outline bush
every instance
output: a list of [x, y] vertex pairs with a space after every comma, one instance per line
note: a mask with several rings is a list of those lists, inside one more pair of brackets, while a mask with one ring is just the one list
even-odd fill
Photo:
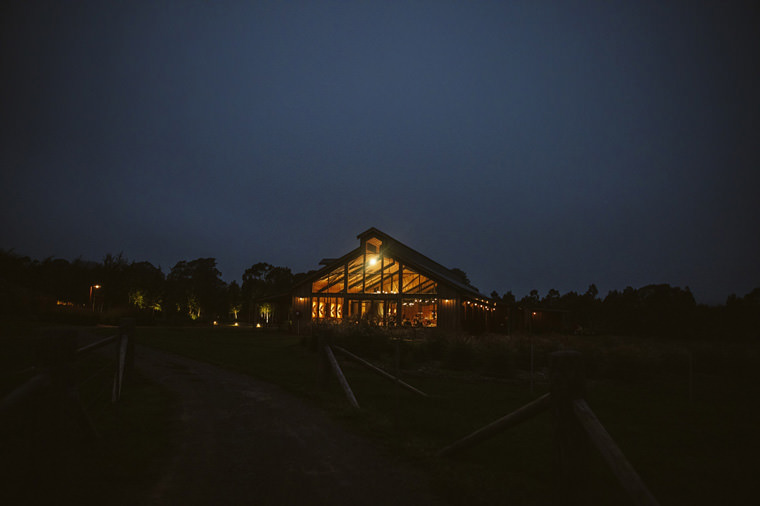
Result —
[[40, 312], [38, 316], [40, 321], [47, 323], [51, 323], [73, 325], [87, 325], [89, 326], [97, 324], [99, 320], [99, 315], [88, 308], [65, 306], [53, 306]]
[[473, 369], [476, 363], [476, 354], [474, 348], [473, 338], [466, 336], [453, 336], [449, 341], [444, 359], [443, 366], [449, 369], [456, 370], [460, 370]]
[[482, 371], [487, 375], [506, 378], [512, 378], [515, 374], [516, 354], [511, 341], [501, 337], [492, 337], [486, 336], [478, 344], [478, 348], [479, 362], [481, 363]]

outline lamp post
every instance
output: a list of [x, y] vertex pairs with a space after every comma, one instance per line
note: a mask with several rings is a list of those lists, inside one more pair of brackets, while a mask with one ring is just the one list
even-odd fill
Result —
[[100, 289], [102, 285], [96, 284], [95, 285], [91, 285], [89, 290], [90, 292], [90, 300], [93, 313], [95, 310], [95, 300], [96, 290]]

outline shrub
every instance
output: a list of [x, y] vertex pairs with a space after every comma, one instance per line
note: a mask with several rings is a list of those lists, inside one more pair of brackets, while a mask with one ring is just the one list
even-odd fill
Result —
[[516, 354], [511, 341], [506, 338], [485, 336], [478, 344], [478, 353], [483, 373], [492, 376], [508, 378], [512, 378], [515, 374]]
[[450, 338], [444, 360], [443, 366], [453, 370], [463, 370], [475, 368], [476, 360], [476, 355], [473, 343], [473, 338], [466, 336], [455, 336]]

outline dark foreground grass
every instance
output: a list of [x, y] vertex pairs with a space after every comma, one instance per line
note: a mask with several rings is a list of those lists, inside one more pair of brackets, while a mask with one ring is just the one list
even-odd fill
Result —
[[[29, 504], [130, 505], [142, 503], [151, 487], [157, 482], [171, 453], [171, 441], [174, 399], [169, 393], [136, 374], [126, 377], [120, 402], [114, 405], [110, 401], [110, 390], [116, 351], [105, 348], [102, 352], [83, 357], [71, 371], [78, 394], [97, 432], [94, 440], [76, 420], [66, 405], [61, 405], [60, 398], [50, 393], [39, 393], [0, 418], [0, 504], [15, 505]], [[41, 329], [33, 327], [18, 327], [2, 336], [0, 344], [5, 363], [1, 395], [25, 380], [28, 375], [12, 374], [34, 362], [36, 341]], [[116, 329], [87, 329], [100, 337], [112, 335]]]
[[[335, 381], [320, 387], [318, 359], [305, 340], [294, 336], [233, 328], [203, 329], [174, 329], [140, 328], [138, 342], [233, 369], [276, 384], [330, 411], [337, 420], [379, 442], [400, 457], [414, 462], [428, 471], [435, 490], [451, 504], [556, 504], [554, 484], [555, 464], [551, 415], [547, 413], [459, 455], [438, 459], [437, 451], [474, 430], [518, 408], [546, 391], [548, 385], [539, 378], [531, 395], [526, 379], [490, 379], [466, 370], [453, 371], [434, 367], [418, 367], [403, 371], [404, 380], [431, 395], [430, 400], [418, 397], [338, 356], [361, 407], [358, 413], [351, 411]], [[690, 401], [683, 374], [648, 371], [646, 375], [626, 375], [626, 379], [595, 378], [588, 384], [588, 401], [661, 504], [709, 505], [754, 503], [758, 492], [754, 476], [760, 441], [760, 411], [757, 404], [758, 384], [742, 382], [741, 377], [702, 374], [695, 378], [697, 393]], [[587, 481], [588, 504], [627, 504], [627, 500], [600, 459], [592, 454]], [[377, 358], [388, 369], [393, 369], [393, 357]]]

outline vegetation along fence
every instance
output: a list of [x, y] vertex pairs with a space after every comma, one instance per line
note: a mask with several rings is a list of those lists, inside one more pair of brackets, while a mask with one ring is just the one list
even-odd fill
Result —
[[[116, 334], [77, 348], [78, 331], [70, 329], [48, 331], [43, 337], [38, 352], [36, 365], [15, 373], [19, 377], [32, 375], [28, 380], [14, 389], [0, 400], [0, 422], [7, 419], [21, 407], [36, 403], [47, 403], [43, 408], [47, 415], [44, 424], [63, 424], [65, 419], [72, 417], [90, 439], [99, 439], [99, 435], [88, 412], [88, 408], [80, 395], [81, 390], [96, 383], [100, 386], [93, 391], [110, 393], [111, 402], [116, 403], [120, 399], [126, 372], [132, 368], [134, 359], [134, 345], [132, 339], [135, 326], [134, 319], [123, 318]], [[112, 363], [109, 359], [103, 367], [101, 359], [93, 370], [84, 371], [87, 375], [82, 378], [82, 371], [75, 371], [93, 351], [112, 345], [117, 349]]]
[[335, 376], [338, 380], [348, 400], [352, 407], [358, 410], [360, 407], [351, 387], [344, 374], [334, 354], [333, 350], [380, 376], [396, 384], [398, 388], [402, 388], [408, 391], [425, 398], [430, 397], [426, 393], [408, 384], [400, 379], [400, 353], [399, 348], [400, 342], [400, 338], [396, 338], [396, 376], [393, 375], [362, 358], [339, 346], [330, 344], [329, 339], [320, 333], [318, 336], [318, 346], [320, 359], [321, 381], [324, 385], [329, 377], [329, 371], [332, 371]]
[[[449, 456], [473, 446], [546, 411], [552, 411], [555, 419], [558, 464], [557, 487], [559, 504], [584, 504], [584, 490], [588, 466], [587, 461], [589, 445], [595, 447], [635, 506], [655, 506], [659, 504], [586, 402], [585, 397], [585, 380], [581, 353], [573, 350], [563, 350], [550, 353], [550, 392], [444, 448], [438, 452], [438, 457]], [[326, 383], [331, 371], [338, 380], [347, 399], [353, 408], [360, 409], [358, 402], [335, 356], [334, 351], [405, 389], [423, 397], [430, 397], [416, 388], [403, 382], [400, 378], [398, 339], [396, 349], [397, 372], [395, 376], [341, 347], [330, 343], [329, 337], [320, 332], [318, 338], [321, 383]]]
[[558, 480], [559, 502], [565, 504], [583, 504], [583, 486], [585, 478], [587, 448], [589, 443], [596, 448], [623, 488], [636, 506], [655, 506], [659, 504], [585, 401], [585, 383], [581, 353], [571, 350], [556, 351], [550, 355], [550, 392], [441, 450], [439, 456], [451, 455], [473, 446], [496, 435], [504, 430], [526, 421], [547, 410], [552, 410], [555, 418], [557, 449], [559, 465]]

